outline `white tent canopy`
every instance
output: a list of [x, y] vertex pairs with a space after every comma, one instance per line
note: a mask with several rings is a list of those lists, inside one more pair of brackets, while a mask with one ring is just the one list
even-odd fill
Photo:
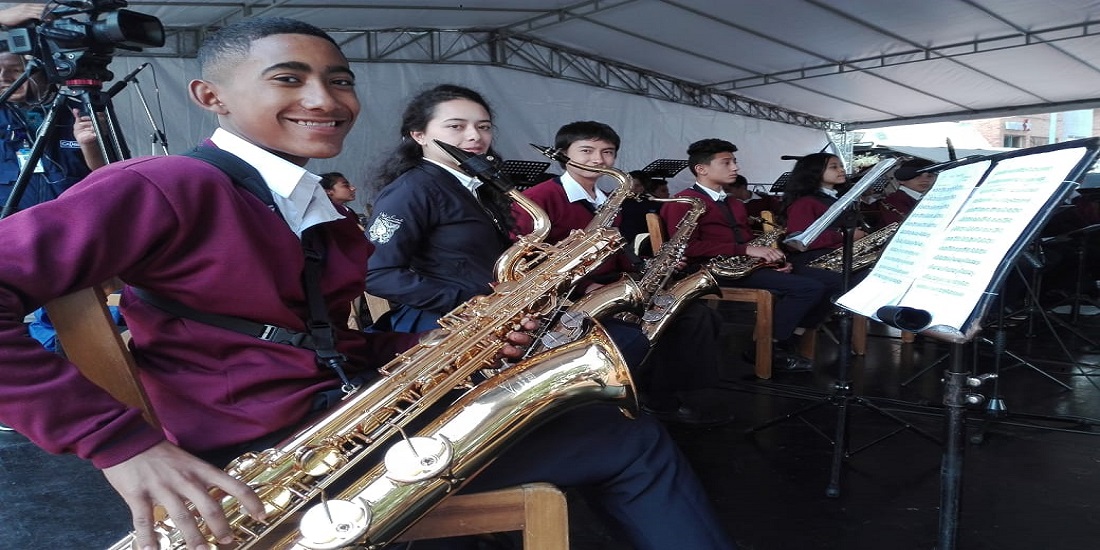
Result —
[[[625, 138], [619, 167], [635, 170], [654, 158], [682, 158], [688, 142], [705, 137], [722, 137], [739, 144], [743, 170], [753, 182], [770, 181], [790, 166], [778, 156], [820, 150], [827, 142], [826, 131], [1100, 106], [1100, 2], [1093, 0], [906, 0], [567, 0], [561, 1], [455, 0], [328, 0], [200, 1], [131, 1], [130, 9], [158, 17], [169, 30], [167, 46], [135, 54], [120, 51], [110, 68], [119, 76], [149, 60], [155, 66], [173, 152], [191, 145], [212, 127], [213, 120], [184, 105], [183, 86], [196, 72], [192, 55], [204, 32], [245, 16], [283, 16], [305, 20], [335, 32], [360, 74], [366, 115], [343, 157], [321, 164], [361, 176], [396, 140], [397, 113], [409, 95], [431, 83], [452, 82], [478, 88], [495, 104], [501, 153], [510, 158], [535, 159], [526, 142], [549, 142], [557, 126], [575, 119], [597, 119], [614, 125]], [[128, 90], [116, 98], [133, 148], [141, 153], [144, 145], [134, 137], [149, 133], [143, 110]], [[147, 73], [138, 78], [144, 88], [151, 80]]]

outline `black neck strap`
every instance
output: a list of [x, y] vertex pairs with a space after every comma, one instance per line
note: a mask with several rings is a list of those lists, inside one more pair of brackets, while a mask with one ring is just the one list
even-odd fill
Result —
[[[747, 241], [743, 240], [741, 236], [739, 226], [728, 204], [729, 196], [725, 199], [720, 201], [714, 201], [717, 206], [717, 210], [722, 214], [731, 230], [735, 243], [742, 244]], [[705, 199], [713, 199], [710, 194], [704, 190], [697, 184], [692, 186], [692, 190], [701, 195]]]
[[[302, 282], [308, 308], [307, 334], [238, 317], [202, 312], [171, 299], [156, 295], [145, 289], [131, 287], [137, 296], [150, 304], [174, 315], [252, 336], [264, 340], [313, 350], [319, 365], [333, 369], [341, 380], [346, 394], [357, 388], [349, 379], [344, 369], [346, 358], [336, 350], [336, 340], [321, 288], [321, 277], [323, 272], [326, 250], [320, 226], [312, 226], [302, 233], [302, 246], [305, 259]], [[257, 197], [274, 212], [279, 213], [270, 190], [257, 170], [235, 155], [213, 147], [199, 146], [184, 154], [199, 159], [218, 168], [228, 175], [235, 184]]]

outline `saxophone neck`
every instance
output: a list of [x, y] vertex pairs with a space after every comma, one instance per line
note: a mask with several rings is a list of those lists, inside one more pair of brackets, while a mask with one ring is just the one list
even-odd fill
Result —
[[631, 177], [626, 173], [613, 168], [606, 168], [582, 165], [568, 160], [567, 165], [577, 168], [611, 176], [617, 183], [615, 189], [608, 195], [608, 199], [599, 209], [592, 220], [585, 229], [590, 230], [612, 227], [625, 201], [633, 196]]
[[614, 222], [623, 203], [628, 198], [633, 197], [631, 177], [626, 172], [610, 167], [603, 167], [581, 164], [570, 159], [562, 149], [529, 144], [544, 155], [568, 167], [609, 176], [618, 181], [615, 190], [609, 194], [608, 200], [601, 206], [593, 219], [585, 229], [586, 231], [614, 226]]
[[527, 236], [528, 240], [540, 242], [545, 242], [549, 234], [551, 227], [549, 216], [539, 205], [518, 191], [513, 188], [508, 190], [507, 194], [511, 200], [531, 217], [532, 221], [532, 230]]
[[532, 232], [522, 236], [498, 258], [494, 266], [494, 273], [496, 281], [501, 282], [515, 281], [523, 276], [518, 267], [522, 259], [530, 255], [537, 244], [546, 242], [551, 226], [549, 216], [539, 205], [518, 191], [513, 188], [506, 191], [511, 200], [532, 218]]

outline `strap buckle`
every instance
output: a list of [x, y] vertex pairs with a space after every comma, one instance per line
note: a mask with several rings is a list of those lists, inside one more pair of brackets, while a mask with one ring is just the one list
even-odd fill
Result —
[[263, 325], [263, 330], [258, 338], [262, 340], [277, 343], [291, 345], [297, 347], [303, 347], [302, 344], [308, 335], [304, 333], [293, 331], [274, 325]]

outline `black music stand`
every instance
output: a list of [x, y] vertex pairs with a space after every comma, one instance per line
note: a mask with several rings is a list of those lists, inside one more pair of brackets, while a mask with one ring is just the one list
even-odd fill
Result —
[[[949, 365], [944, 377], [945, 446], [941, 464], [941, 493], [938, 550], [955, 550], [959, 523], [966, 408], [987, 401], [976, 389], [999, 373], [976, 375], [966, 372], [964, 346], [973, 346], [983, 328], [981, 321], [995, 301], [1003, 324], [1003, 304], [998, 301], [1001, 285], [1056, 206], [1064, 200], [1076, 178], [1100, 155], [1100, 138], [1091, 138], [992, 155], [983, 159], [958, 162], [952, 185], [943, 189], [945, 196], [958, 189], [964, 199], [947, 208], [946, 202], [921, 203], [898, 231], [896, 240], [887, 246], [872, 272], [851, 295], [842, 297], [839, 302], [853, 311], [875, 317], [896, 328], [942, 339], [952, 343]], [[984, 247], [968, 248], [952, 245], [975, 233], [975, 228], [994, 229], [1001, 240], [987, 239]], [[1016, 208], [1007, 202], [1021, 191], [1034, 192], [1027, 209]], [[906, 238], [907, 231], [917, 234], [924, 230], [935, 233], [931, 241]], [[1026, 164], [1016, 158], [1049, 153], [1046, 159], [1036, 158], [1036, 165]], [[1007, 217], [992, 221], [979, 215], [985, 211], [996, 211]], [[894, 267], [906, 260], [917, 266], [914, 271], [902, 271]], [[933, 254], [913, 255], [911, 248], [931, 247]], [[999, 348], [1005, 343], [1003, 335], [990, 342]], [[998, 403], [991, 412], [994, 417], [1004, 410]], [[907, 307], [906, 303], [927, 307], [927, 311]], [[941, 275], [945, 273], [971, 274], [975, 277]], [[951, 272], [950, 265], [969, 266]], [[935, 300], [939, 296], [959, 298]], [[890, 275], [876, 273], [881, 268]]]
[[671, 178], [688, 166], [688, 161], [680, 159], [657, 159], [645, 166], [641, 171], [646, 173], [653, 177], [667, 180]]
[[1075, 250], [1077, 262], [1074, 286], [1074, 293], [1066, 299], [1046, 309], [1052, 310], [1060, 306], [1070, 306], [1070, 324], [1056, 317], [1051, 318], [1056, 322], [1090, 344], [1096, 346], [1096, 342], [1087, 337], [1076, 328], [1079, 320], [1080, 310], [1083, 302], [1094, 307], [1100, 307], [1096, 300], [1086, 294], [1085, 287], [1089, 257], [1089, 236], [1100, 229], [1100, 223], [1076, 229], [1056, 236], [1041, 239], [1042, 244], [1061, 242], [1076, 241]]
[[[844, 460], [885, 440], [908, 430], [938, 445], [942, 445], [941, 441], [933, 435], [879, 406], [866, 397], [857, 395], [853, 389], [850, 370], [852, 360], [851, 346], [853, 314], [845, 308], [837, 307], [834, 315], [838, 318], [838, 346], [837, 375], [832, 385], [832, 392], [824, 395], [812, 403], [789, 413], [774, 418], [747, 430], [745, 434], [752, 434], [787, 420], [796, 418], [806, 423], [831, 444], [833, 451], [829, 479], [825, 495], [834, 499], [840, 496], [840, 481]], [[850, 449], [849, 423], [850, 419], [849, 410], [852, 405], [858, 405], [898, 425], [894, 430], [855, 449]], [[846, 208], [837, 219], [840, 223], [843, 235], [842, 256], [842, 294], [849, 290], [852, 276], [852, 268], [854, 233], [858, 225], [858, 213], [852, 203]], [[837, 408], [834, 434], [832, 438], [801, 417], [814, 410], [829, 405]]]
[[785, 172], [780, 175], [772, 185], [769, 191], [769, 194], [774, 195], [780, 194], [784, 192], [785, 187], [791, 176], [791, 172]]
[[515, 185], [518, 189], [522, 190], [530, 187], [547, 179], [545, 170], [550, 166], [550, 162], [537, 161], [515, 160], [505, 160], [501, 168], [501, 172], [509, 178]]

